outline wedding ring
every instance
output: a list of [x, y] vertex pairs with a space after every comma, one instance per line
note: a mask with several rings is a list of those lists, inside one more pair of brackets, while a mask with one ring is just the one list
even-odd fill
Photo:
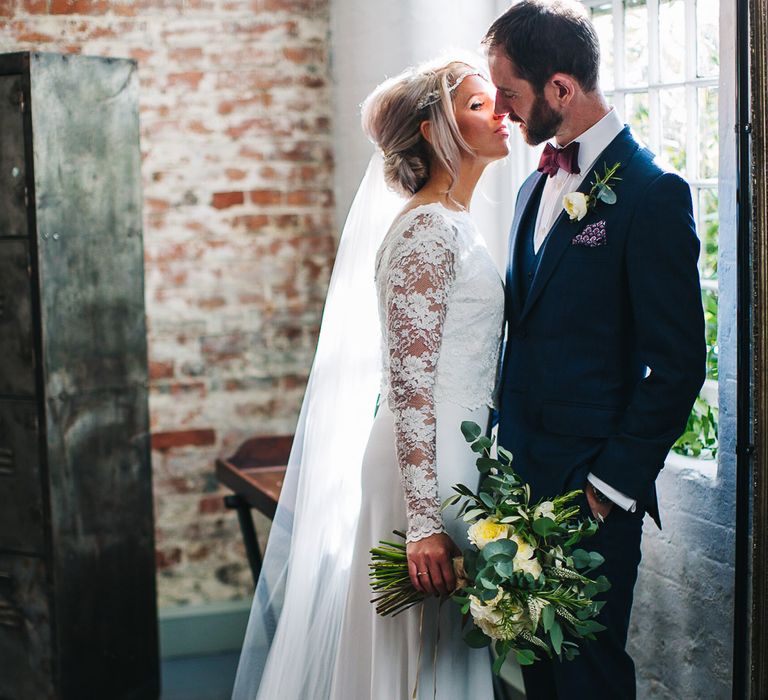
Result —
[[429, 573], [425, 571], [426, 572], [417, 572], [417, 576], [426, 575]]

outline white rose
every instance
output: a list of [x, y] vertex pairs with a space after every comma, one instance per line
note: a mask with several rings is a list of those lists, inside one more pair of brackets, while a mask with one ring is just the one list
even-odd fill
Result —
[[514, 570], [522, 571], [525, 573], [530, 573], [534, 578], [538, 578], [542, 572], [542, 568], [536, 557], [527, 558], [525, 559], [516, 557], [513, 561], [513, 566]]
[[588, 202], [586, 194], [578, 192], [573, 192], [564, 196], [563, 201], [563, 205], [571, 220], [579, 220], [583, 219], [587, 212], [588, 208]]
[[517, 535], [512, 535], [510, 538], [518, 547], [515, 559], [520, 558], [527, 559], [531, 557], [534, 553], [534, 548], [528, 543]]
[[517, 571], [522, 571], [525, 573], [531, 573], [536, 578], [542, 573], [542, 569], [535, 555], [535, 549], [529, 544], [521, 539], [515, 534], [511, 538], [518, 546], [518, 550], [513, 560], [513, 569]]
[[476, 596], [470, 596], [470, 610], [474, 623], [488, 636], [494, 639], [501, 639], [502, 630], [499, 626], [503, 618], [502, 614], [496, 610], [496, 604], [503, 598], [503, 594], [500, 590], [499, 595], [484, 605]]
[[470, 596], [470, 612], [476, 626], [488, 636], [494, 639], [504, 639], [518, 633], [524, 624], [525, 613], [523, 609], [518, 607], [513, 611], [507, 605], [507, 619], [506, 632], [502, 625], [503, 616], [496, 607], [501, 600], [508, 597], [500, 590], [496, 597], [484, 605], [476, 596]]
[[534, 518], [543, 517], [548, 517], [554, 520], [554, 506], [553, 502], [549, 501], [544, 501], [535, 508], [534, 513]]
[[481, 550], [490, 542], [508, 537], [509, 529], [507, 525], [499, 523], [494, 518], [485, 518], [474, 523], [468, 530], [468, 539], [476, 547]]

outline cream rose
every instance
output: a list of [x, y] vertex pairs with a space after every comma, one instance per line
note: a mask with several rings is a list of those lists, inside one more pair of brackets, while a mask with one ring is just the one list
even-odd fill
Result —
[[538, 505], [534, 511], [534, 518], [544, 517], [548, 517], [553, 519], [554, 513], [554, 506], [553, 502], [549, 501], [544, 501]]
[[490, 542], [508, 537], [509, 529], [507, 525], [499, 523], [494, 518], [485, 518], [474, 523], [468, 530], [468, 538], [471, 543], [481, 550]]
[[496, 609], [496, 605], [503, 597], [501, 590], [496, 597], [484, 604], [476, 596], [469, 596], [470, 606], [470, 612], [474, 622], [486, 635], [494, 639], [501, 639], [502, 631], [500, 625], [503, 618], [502, 614]]
[[578, 192], [573, 192], [564, 196], [563, 201], [563, 205], [571, 220], [582, 220], [588, 211], [588, 199], [586, 194]]
[[542, 569], [535, 555], [535, 549], [529, 544], [515, 535], [510, 538], [518, 545], [518, 550], [513, 560], [513, 569], [517, 571], [521, 571], [532, 574], [536, 578], [542, 573]]
[[505, 625], [501, 625], [505, 616], [499, 611], [497, 606], [504, 599], [508, 597], [500, 590], [496, 597], [484, 604], [476, 596], [469, 596], [470, 612], [475, 624], [485, 634], [494, 639], [501, 639], [510, 638], [519, 632], [524, 623], [525, 613], [521, 607], [511, 605], [508, 601], [505, 606], [507, 620]]

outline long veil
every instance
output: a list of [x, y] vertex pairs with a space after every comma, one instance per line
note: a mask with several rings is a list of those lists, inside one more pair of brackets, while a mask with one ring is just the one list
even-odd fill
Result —
[[381, 368], [380, 330], [374, 281], [375, 254], [404, 200], [388, 189], [384, 181], [382, 157], [376, 153], [371, 159], [344, 226], [326, 300], [320, 334], [277, 511], [273, 521], [236, 676], [233, 700], [328, 697], [348, 585], [353, 541], [359, 512], [361, 463], [374, 416]]

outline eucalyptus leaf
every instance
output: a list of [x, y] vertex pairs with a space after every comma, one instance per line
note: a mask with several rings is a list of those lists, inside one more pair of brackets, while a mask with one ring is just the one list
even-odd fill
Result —
[[463, 637], [466, 644], [472, 648], [480, 648], [487, 647], [492, 640], [478, 628], [473, 628]]
[[471, 446], [472, 450], [477, 453], [481, 453], [491, 448], [494, 442], [489, 438], [485, 436], [480, 436]]
[[516, 659], [519, 665], [524, 666], [533, 664], [536, 659], [535, 653], [529, 649], [524, 649], [516, 651]]
[[479, 425], [471, 421], [463, 421], [461, 424], [461, 430], [467, 442], [473, 442], [483, 433]]
[[563, 640], [563, 633], [562, 628], [557, 620], [555, 620], [552, 625], [549, 631], [550, 639], [554, 650], [559, 656], [561, 653], [561, 647]]
[[[493, 468], [500, 468], [500, 463], [496, 460], [488, 457], [482, 456], [476, 459], [476, 465], [478, 469], [481, 473], [487, 473]], [[498, 483], [503, 483], [500, 479]]]
[[482, 558], [489, 562], [494, 557], [500, 555], [505, 555], [512, 558], [517, 554], [518, 546], [513, 540], [507, 539], [500, 539], [487, 543], [481, 552]]
[[603, 185], [600, 190], [598, 197], [601, 201], [607, 204], [611, 205], [616, 203], [617, 197], [614, 191], [607, 185]]
[[540, 517], [534, 519], [532, 525], [533, 531], [543, 537], [547, 537], [554, 532], [556, 532], [560, 529], [557, 523], [549, 517]]
[[549, 632], [555, 620], [555, 613], [553, 605], [546, 605], [543, 609], [541, 615], [542, 624], [545, 632]]
[[506, 659], [506, 655], [499, 655], [494, 661], [492, 667], [492, 672], [497, 676], [501, 673], [501, 669]]
[[493, 510], [496, 508], [495, 502], [491, 495], [485, 492], [481, 492], [479, 495], [481, 502], [489, 508]]

